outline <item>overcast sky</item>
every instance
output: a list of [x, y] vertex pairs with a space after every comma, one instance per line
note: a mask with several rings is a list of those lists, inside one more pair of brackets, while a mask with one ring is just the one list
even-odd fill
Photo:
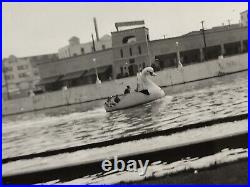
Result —
[[228, 24], [228, 19], [232, 23], [239, 23], [240, 17], [240, 12], [248, 9], [248, 3], [234, 3], [169, 3], [164, 3], [3, 3], [2, 8], [2, 36], [3, 40], [2, 49], [3, 57], [7, 57], [11, 54], [21, 57], [28, 56], [51, 53], [56, 53], [59, 48], [68, 44], [68, 39], [72, 36], [79, 36], [81, 43], [87, 42], [91, 40], [91, 35], [94, 31], [93, 21], [93, 17], [97, 18], [99, 32], [99, 36], [106, 34], [111, 34], [111, 31], [115, 31], [114, 23], [123, 21], [144, 20], [146, 25], [149, 29], [151, 40], [162, 38], [164, 34], [168, 37], [177, 36], [195, 30], [199, 30], [201, 26], [200, 20], [205, 20], [205, 28], [210, 28], [214, 26], [222, 25], [222, 23]]

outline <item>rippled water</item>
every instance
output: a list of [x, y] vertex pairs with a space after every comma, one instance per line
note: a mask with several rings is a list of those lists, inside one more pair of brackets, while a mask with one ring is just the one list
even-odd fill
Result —
[[34, 153], [86, 144], [149, 132], [163, 130], [198, 122], [227, 116], [231, 116], [239, 114], [248, 113], [248, 91], [247, 72], [235, 74], [218, 78], [172, 87], [164, 88], [168, 96], [156, 101], [136, 107], [124, 110], [117, 111], [110, 113], [106, 113], [103, 107], [104, 100], [66, 107], [7, 117], [3, 119], [3, 158]]

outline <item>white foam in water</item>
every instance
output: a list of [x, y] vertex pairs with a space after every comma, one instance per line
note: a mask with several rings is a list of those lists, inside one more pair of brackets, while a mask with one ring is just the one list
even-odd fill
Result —
[[20, 173], [46, 169], [64, 166], [69, 165], [74, 165], [112, 158], [115, 156], [124, 156], [154, 151], [173, 147], [177, 147], [181, 145], [187, 145], [196, 142], [200, 142], [206, 140], [216, 139], [221, 137], [248, 132], [248, 120], [239, 121], [219, 124], [212, 126], [189, 130], [179, 133], [174, 134], [167, 136], [162, 136], [134, 141], [127, 142], [113, 145], [105, 147], [89, 149], [85, 150], [78, 151], [71, 153], [66, 153], [42, 158], [37, 158], [26, 160], [21, 160], [4, 164], [2, 166], [3, 175], [8, 175], [16, 173]]
[[78, 112], [56, 116], [49, 116], [43, 115], [35, 118], [23, 120], [11, 121], [6, 122], [8, 121], [3, 122], [2, 127], [3, 125], [3, 131], [10, 130], [9, 128], [11, 128], [17, 130], [19, 129], [17, 128], [23, 129], [27, 128], [46, 124], [48, 126], [53, 125], [58, 123], [62, 123], [74, 120], [77, 120], [87, 118], [104, 116], [106, 115], [105, 111], [103, 107], [98, 107], [100, 108], [96, 108], [96, 109], [83, 112]]
[[50, 128], [50, 127], [69, 122], [71, 122], [74, 120], [83, 120], [83, 119], [95, 117], [96, 118], [101, 118], [106, 115], [106, 114], [103, 108], [97, 108], [97, 109], [84, 112], [80, 112], [72, 113], [66, 115], [56, 116], [42, 116], [35, 118], [34, 118], [27, 120], [13, 121], [3, 122], [2, 126], [3, 134], [6, 133], [10, 134], [11, 132], [18, 131], [25, 129], [26, 132], [28, 128], [33, 130], [35, 129], [46, 128]]

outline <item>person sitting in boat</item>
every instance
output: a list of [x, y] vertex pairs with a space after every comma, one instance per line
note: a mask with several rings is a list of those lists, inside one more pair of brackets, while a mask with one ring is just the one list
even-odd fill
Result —
[[[115, 106], [116, 104], [114, 96], [109, 96], [111, 97], [108, 97], [106, 102], [105, 103], [106, 106], [111, 107]], [[118, 99], [119, 99], [119, 98], [118, 97]]]
[[137, 74], [137, 86], [135, 90], [137, 92], [141, 91], [142, 90], [143, 90], [142, 86], [141, 77], [142, 73], [141, 72], [141, 68], [140, 70]]
[[124, 92], [124, 94], [129, 94], [130, 92], [130, 86], [128, 85]]
[[[145, 89], [144, 86], [142, 79], [142, 71], [140, 70], [137, 74], [137, 88], [135, 90], [136, 92], [140, 92], [146, 95], [150, 95], [149, 91], [147, 90], [149, 89]], [[152, 76], [156, 75], [151, 71], [148, 71], [148, 73]]]
[[114, 99], [115, 102], [118, 103], [120, 102], [120, 99], [117, 94]]
[[108, 97], [106, 102], [104, 103], [107, 105], [109, 105], [111, 101], [111, 97]]
[[110, 108], [111, 104], [111, 97], [108, 97], [106, 103], [105, 101], [105, 105], [109, 106]]

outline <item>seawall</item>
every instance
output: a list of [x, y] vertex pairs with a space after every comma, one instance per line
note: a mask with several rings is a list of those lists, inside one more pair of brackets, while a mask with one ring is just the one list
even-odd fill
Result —
[[[94, 84], [71, 88], [67, 90], [62, 90], [43, 94], [25, 98], [14, 99], [14, 100], [3, 101], [2, 110], [2, 115], [9, 115], [27, 112], [68, 105], [86, 102], [101, 99], [106, 98], [111, 95], [122, 94], [126, 86], [126, 85], [130, 85], [133, 91], [136, 86], [136, 77], [129, 77], [127, 78], [104, 82], [99, 85]], [[181, 84], [215, 77], [238, 72], [248, 70], [248, 52], [240, 55], [228, 57], [222, 59], [218, 59], [200, 63], [193, 64], [186, 66], [179, 70], [177, 68], [173, 68], [165, 69], [156, 73], [158, 76], [151, 78], [155, 83], [162, 87], [172, 86]]]

